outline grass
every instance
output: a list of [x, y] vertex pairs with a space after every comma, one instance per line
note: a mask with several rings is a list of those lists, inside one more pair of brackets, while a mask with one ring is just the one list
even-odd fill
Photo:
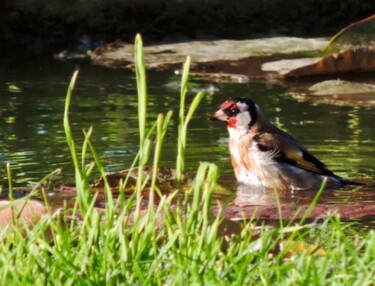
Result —
[[[147, 164], [152, 164], [154, 172], [151, 178], [140, 170], [135, 194], [125, 198], [124, 189], [127, 179], [120, 183], [120, 194], [118, 200], [113, 199], [108, 183], [105, 188], [106, 206], [104, 212], [94, 208], [95, 196], [90, 193], [88, 183], [91, 171], [96, 168], [104, 175], [104, 168], [91, 143], [92, 129], [84, 132], [84, 144], [79, 148], [75, 143], [70, 129], [69, 106], [78, 72], [73, 75], [67, 94], [64, 121], [64, 128], [75, 171], [77, 194], [74, 208], [70, 210], [65, 207], [42, 217], [33, 227], [19, 224], [0, 230], [0, 285], [221, 285], [373, 285], [375, 268], [375, 231], [370, 231], [362, 237], [345, 235], [350, 231], [350, 225], [341, 223], [337, 217], [331, 216], [320, 225], [308, 224], [303, 225], [282, 224], [277, 228], [262, 227], [255, 230], [256, 221], [244, 221], [242, 231], [236, 235], [224, 237], [221, 229], [222, 219], [220, 215], [213, 217], [211, 211], [212, 196], [219, 173], [217, 166], [203, 161], [198, 168], [193, 186], [184, 192], [178, 191], [162, 197], [155, 183], [163, 142], [171, 117], [171, 111], [165, 115], [160, 114], [150, 129], [146, 128], [147, 101], [146, 78], [141, 40], [138, 35], [135, 44], [135, 56], [138, 96], [140, 148], [132, 167], [137, 166], [141, 170]], [[189, 68], [189, 58], [184, 65], [181, 89], [181, 106], [179, 114], [177, 171], [180, 179], [183, 171], [188, 124], [203, 95], [198, 93], [187, 111], [185, 105]], [[144, 192], [150, 192], [146, 207], [141, 208]], [[87, 164], [86, 157], [91, 152], [94, 163]], [[144, 188], [146, 180], [151, 180], [151, 188]], [[8, 166], [9, 186], [11, 190], [11, 172]], [[177, 197], [181, 198], [179, 205], [172, 202]], [[159, 197], [160, 203], [154, 204], [155, 195]], [[45, 205], [49, 200], [45, 194]], [[82, 159], [78, 160], [78, 151]]]

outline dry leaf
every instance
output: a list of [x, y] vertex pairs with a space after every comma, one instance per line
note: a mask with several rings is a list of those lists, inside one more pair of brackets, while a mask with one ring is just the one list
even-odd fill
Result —
[[327, 56], [323, 58], [319, 61], [315, 63], [294, 69], [282, 75], [282, 78], [291, 78], [308, 76], [317, 75], [336, 74], [340, 74], [352, 72], [366, 72], [375, 71], [375, 45], [370, 47], [358, 47], [349, 49], [342, 52]]

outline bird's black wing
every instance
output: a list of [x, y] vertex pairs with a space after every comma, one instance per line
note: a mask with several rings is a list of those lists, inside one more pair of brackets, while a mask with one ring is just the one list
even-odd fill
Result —
[[290, 136], [283, 136], [283, 134], [265, 133], [260, 133], [254, 137], [255, 142], [258, 144], [258, 148], [262, 151], [272, 153], [273, 159], [279, 162], [283, 162], [321, 175], [332, 176], [336, 176], [333, 172], [328, 169], [327, 166], [310, 153], [302, 146], [301, 146], [297, 140]]

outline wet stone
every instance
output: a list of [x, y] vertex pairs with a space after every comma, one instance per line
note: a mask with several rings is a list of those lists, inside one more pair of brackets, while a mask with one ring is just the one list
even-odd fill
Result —
[[46, 206], [42, 203], [38, 201], [32, 200], [23, 200], [15, 201], [11, 202], [7, 200], [2, 200], [0, 203], [0, 228], [2, 228], [13, 225], [15, 221], [19, 226], [24, 224], [31, 225], [37, 223], [44, 215], [48, 214]]

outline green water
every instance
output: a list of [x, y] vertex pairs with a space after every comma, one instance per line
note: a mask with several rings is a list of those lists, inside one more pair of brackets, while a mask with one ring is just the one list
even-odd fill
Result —
[[[355, 107], [327, 105], [314, 105], [309, 102], [299, 102], [286, 94], [288, 90], [277, 85], [265, 83], [216, 83], [202, 80], [192, 79], [188, 101], [190, 102], [197, 91], [208, 91], [189, 127], [186, 169], [192, 175], [201, 161], [209, 161], [217, 164], [227, 180], [233, 182], [232, 169], [227, 148], [227, 132], [225, 126], [219, 122], [211, 122], [206, 119], [210, 114], [217, 110], [221, 102], [229, 97], [249, 96], [259, 104], [267, 118], [299, 139], [314, 154], [336, 173], [346, 178], [370, 180], [375, 177], [375, 134], [374, 129], [375, 109], [371, 107]], [[3, 67], [0, 71], [0, 177], [4, 186], [7, 186], [6, 163], [10, 162], [14, 184], [20, 186], [37, 181], [50, 172], [58, 168], [62, 169], [61, 174], [54, 178], [56, 184], [74, 181], [74, 174], [68, 148], [65, 139], [62, 122], [66, 90], [71, 76], [77, 65], [72, 63], [46, 62]], [[130, 71], [107, 69], [79, 63], [80, 73], [71, 106], [70, 119], [77, 143], [81, 144], [83, 140], [82, 130], [94, 126], [93, 142], [107, 171], [117, 171], [128, 168], [133, 160], [138, 148], [137, 126], [137, 102], [134, 74]], [[179, 101], [179, 77], [172, 72], [148, 72], [148, 90], [149, 94], [148, 117], [150, 123], [156, 119], [158, 113], [165, 113], [169, 110], [173, 110], [174, 116], [165, 142], [161, 165], [174, 168], [176, 153], [177, 116]], [[351, 198], [359, 201], [374, 202], [374, 187], [360, 190], [344, 189], [328, 195], [327, 200], [348, 200], [347, 194], [352, 193]], [[93, 176], [92, 182], [99, 176], [97, 171]]]

